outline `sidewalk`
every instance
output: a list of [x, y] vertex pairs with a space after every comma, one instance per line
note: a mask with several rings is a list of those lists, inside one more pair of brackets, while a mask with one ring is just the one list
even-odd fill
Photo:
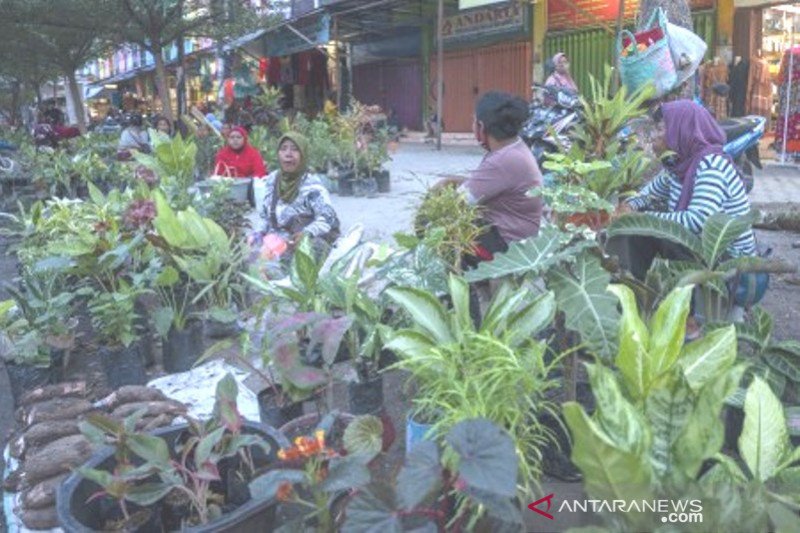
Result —
[[791, 203], [800, 205], [800, 166], [788, 164], [782, 165], [772, 161], [765, 161], [763, 170], [754, 169], [754, 187], [750, 194], [751, 201], [753, 205], [761, 207], [777, 204], [784, 204]]

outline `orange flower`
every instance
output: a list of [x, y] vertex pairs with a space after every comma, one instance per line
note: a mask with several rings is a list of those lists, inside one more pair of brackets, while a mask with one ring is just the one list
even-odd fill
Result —
[[313, 437], [305, 436], [296, 437], [294, 441], [294, 446], [278, 451], [278, 459], [290, 461], [318, 456], [330, 456], [335, 455], [333, 451], [326, 448], [325, 443], [324, 430], [317, 430]]
[[282, 502], [287, 502], [293, 499], [294, 492], [293, 487], [291, 483], [287, 481], [281, 483], [278, 489], [277, 494], [277, 499]]

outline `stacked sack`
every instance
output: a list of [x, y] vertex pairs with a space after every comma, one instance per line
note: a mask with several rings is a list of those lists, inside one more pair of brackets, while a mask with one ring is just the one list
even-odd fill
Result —
[[144, 410], [144, 416], [137, 422], [137, 430], [148, 431], [171, 425], [174, 420], [187, 412], [184, 405], [168, 398], [159, 390], [143, 386], [124, 386], [98, 402], [92, 403], [87, 398], [86, 382], [73, 382], [47, 386], [32, 391], [23, 396], [16, 414], [18, 422], [23, 428], [11, 441], [9, 449], [10, 455], [19, 462], [18, 468], [7, 477], [4, 484], [4, 490], [19, 493], [15, 511], [26, 527], [32, 529], [50, 529], [58, 526], [56, 510], [56, 493], [59, 486], [72, 470], [87, 461], [94, 451], [88, 440], [80, 433], [79, 424], [89, 413], [100, 412], [120, 421], [137, 411]]

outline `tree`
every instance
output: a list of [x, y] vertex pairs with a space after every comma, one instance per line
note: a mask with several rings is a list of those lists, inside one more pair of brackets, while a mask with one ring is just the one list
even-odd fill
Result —
[[116, 14], [111, 20], [111, 24], [119, 41], [137, 44], [153, 55], [156, 69], [156, 83], [164, 114], [170, 119], [174, 118], [168, 88], [164, 51], [174, 43], [190, 37], [201, 37], [222, 38], [226, 36], [237, 37], [273, 21], [274, 10], [268, 2], [266, 8], [257, 8], [255, 3], [250, 0], [107, 0]]
[[693, 27], [692, 22], [690, 5], [688, 0], [641, 0], [640, 5], [640, 17], [638, 23], [639, 29], [644, 29], [643, 26], [647, 24], [653, 12], [659, 7], [664, 8], [668, 18], [671, 23], [684, 27], [691, 30]]
[[[69, 95], [75, 110], [83, 110], [83, 99], [76, 77], [76, 71], [92, 58], [96, 57], [107, 44], [101, 30], [106, 13], [102, 9], [102, 3], [89, 0], [0, 0], [0, 26], [5, 41], [12, 44], [10, 50], [16, 50], [15, 62], [21, 72], [45, 72], [49, 66], [58, 70], [67, 80]], [[79, 111], [77, 115], [79, 130], [86, 132], [86, 123], [84, 113]]]

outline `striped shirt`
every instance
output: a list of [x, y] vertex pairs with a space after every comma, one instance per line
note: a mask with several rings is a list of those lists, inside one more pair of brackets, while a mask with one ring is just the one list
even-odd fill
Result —
[[[736, 169], [727, 158], [719, 155], [708, 155], [699, 164], [692, 198], [686, 210], [677, 212], [676, 208], [681, 194], [682, 185], [671, 173], [664, 171], [642, 189], [637, 196], [627, 201], [637, 211], [647, 210], [655, 199], [668, 202], [669, 211], [665, 212], [650, 211], [649, 214], [679, 223], [699, 236], [707, 219], [714, 214], [722, 212], [732, 216], [744, 216], [750, 213], [750, 203], [743, 184]], [[732, 243], [728, 251], [733, 256], [756, 256], [756, 243], [753, 231], [749, 229]]]

